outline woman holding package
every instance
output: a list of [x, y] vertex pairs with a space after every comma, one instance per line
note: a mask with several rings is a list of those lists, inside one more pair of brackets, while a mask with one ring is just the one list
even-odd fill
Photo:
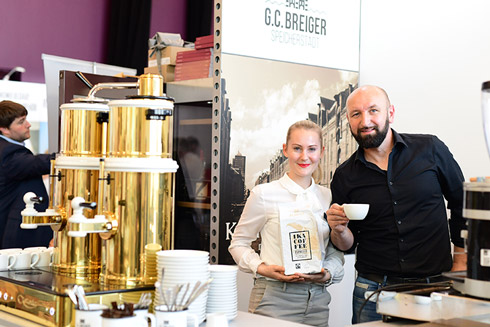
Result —
[[[312, 175], [317, 168], [324, 149], [320, 127], [310, 121], [298, 121], [289, 128], [283, 150], [284, 155], [288, 158], [289, 170], [283, 177], [270, 183], [257, 185], [252, 190], [238, 224], [235, 229], [229, 250], [241, 270], [247, 272], [253, 273], [255, 280], [250, 299], [249, 312], [316, 326], [328, 326], [328, 305], [331, 299], [326, 287], [342, 280], [344, 274], [343, 265], [344, 261], [343, 253], [335, 249], [329, 241], [330, 230], [323, 214], [330, 206], [331, 194], [329, 189], [315, 184]], [[253, 250], [251, 245], [259, 233], [261, 237], [260, 255]]]

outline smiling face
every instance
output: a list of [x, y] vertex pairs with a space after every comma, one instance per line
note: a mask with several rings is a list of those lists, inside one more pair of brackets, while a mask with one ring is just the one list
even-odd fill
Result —
[[289, 160], [289, 169], [288, 176], [296, 183], [304, 188], [310, 187], [311, 182], [311, 178], [318, 165], [323, 152], [323, 148], [321, 142], [321, 136], [316, 129], [309, 129], [298, 127], [300, 128], [295, 128], [290, 131], [286, 144], [283, 144], [283, 153]]
[[385, 140], [387, 135], [390, 131], [390, 125], [393, 121], [394, 115], [394, 107], [390, 104], [385, 92], [374, 86], [364, 86], [353, 92], [347, 101], [347, 116], [352, 134], [361, 148], [367, 149], [372, 148], [377, 148], [381, 146]]

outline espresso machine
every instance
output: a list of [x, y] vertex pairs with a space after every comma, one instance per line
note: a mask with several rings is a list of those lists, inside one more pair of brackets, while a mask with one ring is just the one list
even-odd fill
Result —
[[[465, 294], [479, 298], [486, 299], [490, 299], [490, 178], [479, 178], [474, 181], [464, 183], [464, 192], [463, 215], [467, 221], [467, 230], [463, 235], [466, 239], [467, 265], [467, 272], [463, 279], [455, 280], [454, 288]], [[482, 83], [482, 93], [481, 98], [483, 126], [487, 148], [490, 155], [490, 81]]]
[[[83, 286], [89, 302], [109, 305], [113, 301], [123, 302], [127, 299], [137, 299], [142, 292], [153, 291], [157, 277], [155, 257], [156, 250], [173, 248], [174, 208], [174, 192], [175, 174], [178, 168], [177, 162], [172, 159], [173, 100], [163, 93], [163, 79], [161, 75], [143, 74], [133, 83], [101, 83], [94, 86], [86, 97], [73, 100], [60, 106], [60, 151], [52, 162], [50, 176], [50, 203], [46, 212], [36, 212], [33, 204], [40, 199], [30, 191], [24, 196], [25, 206], [21, 228], [51, 228], [54, 232], [54, 249], [52, 266], [20, 271], [0, 272], [0, 309], [31, 320], [46, 326], [71, 326], [75, 308], [67, 294], [67, 289], [76, 284]], [[96, 97], [98, 90], [133, 88], [137, 89], [137, 95], [110, 101]]]

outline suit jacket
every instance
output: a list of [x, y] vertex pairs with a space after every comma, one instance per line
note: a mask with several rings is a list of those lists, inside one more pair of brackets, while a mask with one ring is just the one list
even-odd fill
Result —
[[33, 230], [21, 229], [20, 226], [22, 219], [20, 212], [26, 207], [23, 198], [24, 194], [28, 192], [33, 192], [38, 196], [42, 196], [45, 200], [40, 204], [36, 204], [35, 209], [39, 211], [45, 211], [49, 204], [47, 192], [41, 176], [49, 173], [50, 167], [50, 159], [51, 155], [47, 154], [35, 155], [26, 147], [11, 143], [0, 137], [0, 248], [22, 248], [36, 246], [48, 246], [49, 242], [53, 236], [53, 230], [49, 227], [43, 226]]

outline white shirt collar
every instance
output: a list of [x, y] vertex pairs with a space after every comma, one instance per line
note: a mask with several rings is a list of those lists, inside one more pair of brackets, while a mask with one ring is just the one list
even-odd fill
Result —
[[311, 185], [306, 189], [305, 189], [299, 185], [290, 178], [286, 172], [281, 179], [279, 181], [284, 188], [285, 188], [292, 193], [298, 195], [298, 194], [302, 194], [314, 189], [315, 186], [316, 188], [316, 185], [313, 178], [312, 177]]
[[19, 142], [11, 139], [5, 136], [0, 134], [0, 137], [11, 143], [22, 146], [25, 146], [25, 143], [23, 142]]

